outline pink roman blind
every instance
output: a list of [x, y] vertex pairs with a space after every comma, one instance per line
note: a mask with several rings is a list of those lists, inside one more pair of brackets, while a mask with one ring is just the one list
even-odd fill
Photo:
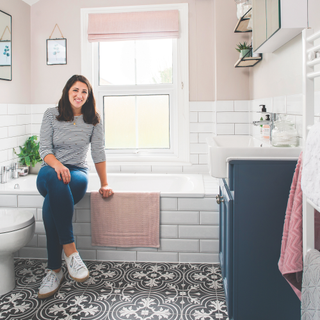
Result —
[[96, 42], [122, 40], [152, 39], [167, 38], [177, 38], [179, 35], [179, 10], [168, 10], [166, 11], [134, 12], [111, 13], [95, 14], [89, 14], [88, 29], [88, 38], [89, 42]]

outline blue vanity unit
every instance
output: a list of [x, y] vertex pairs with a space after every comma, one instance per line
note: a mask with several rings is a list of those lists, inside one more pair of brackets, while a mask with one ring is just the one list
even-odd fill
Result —
[[300, 301], [279, 271], [278, 266], [285, 213], [296, 162], [292, 160], [234, 160], [229, 162], [228, 179], [220, 179], [220, 198], [216, 200], [220, 205], [220, 260], [229, 316], [229, 320], [300, 320]]

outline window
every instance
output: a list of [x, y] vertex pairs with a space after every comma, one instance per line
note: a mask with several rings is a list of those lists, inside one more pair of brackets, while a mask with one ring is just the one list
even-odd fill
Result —
[[[116, 8], [82, 9], [82, 73], [92, 82], [97, 102], [98, 108], [103, 115], [106, 141], [106, 150], [108, 162], [149, 162], [153, 164], [157, 162], [175, 163], [188, 161], [189, 151], [188, 108], [188, 99], [187, 8], [187, 4], [177, 4], [173, 5], [147, 6]], [[86, 34], [89, 13], [99, 13], [168, 10], [179, 9], [181, 36], [177, 39], [156, 39], [97, 42], [89, 43]]]

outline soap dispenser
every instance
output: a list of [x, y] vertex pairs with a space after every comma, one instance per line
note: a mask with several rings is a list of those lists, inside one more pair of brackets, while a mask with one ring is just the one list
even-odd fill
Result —
[[[270, 125], [268, 124], [264, 124], [262, 130], [262, 137], [265, 139], [270, 139]], [[265, 121], [270, 121], [270, 116], [268, 113], [265, 118]]]

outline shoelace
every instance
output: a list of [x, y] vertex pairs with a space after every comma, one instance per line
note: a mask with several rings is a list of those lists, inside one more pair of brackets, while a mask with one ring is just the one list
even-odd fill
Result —
[[76, 255], [72, 257], [72, 268], [73, 268], [77, 271], [81, 269], [82, 268], [86, 268], [85, 265], [79, 255]]
[[56, 275], [55, 276], [54, 271], [50, 270], [47, 274], [43, 280], [41, 285], [40, 288], [42, 288], [48, 286], [52, 286], [54, 279], [55, 281]]

